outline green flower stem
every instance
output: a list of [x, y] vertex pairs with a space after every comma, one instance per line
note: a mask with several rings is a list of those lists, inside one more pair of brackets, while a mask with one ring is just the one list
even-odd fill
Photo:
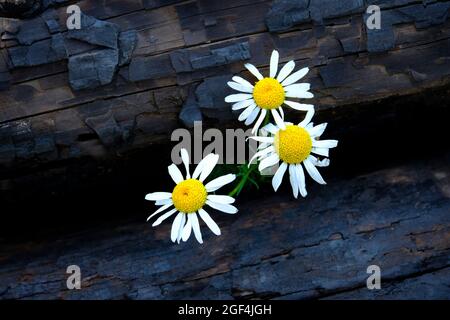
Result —
[[[234, 197], [232, 196], [238, 195], [245, 185], [249, 177], [249, 176], [256, 166], [251, 166], [247, 172], [243, 175], [240, 181], [237, 185], [229, 194], [229, 196]], [[244, 165], [246, 165], [245, 163]]]
[[[244, 174], [239, 182], [236, 186], [229, 194], [229, 196], [234, 196], [239, 194], [249, 180], [251, 181], [250, 175], [254, 170], [257, 166], [255, 165], [251, 165], [248, 171]], [[263, 127], [269, 123], [270, 119], [270, 112], [267, 112], [267, 113], [261, 127]], [[248, 164], [244, 164], [240, 166], [245, 166]]]

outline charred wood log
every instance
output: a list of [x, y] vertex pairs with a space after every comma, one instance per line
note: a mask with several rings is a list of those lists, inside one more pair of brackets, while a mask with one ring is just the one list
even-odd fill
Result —
[[[388, 27], [385, 32], [375, 33], [366, 28], [363, 1], [326, 1], [303, 6], [299, 0], [293, 8], [282, 1], [197, 1], [187, 3], [180, 1], [123, 1], [105, 6], [97, 1], [84, 1], [79, 3], [83, 13], [96, 19], [106, 38], [82, 42], [72, 39], [65, 26], [67, 15], [65, 6], [46, 10], [33, 19], [21, 20], [2, 19], [3, 47], [0, 62], [0, 84], [4, 90], [0, 92], [0, 165], [8, 170], [34, 166], [36, 161], [48, 165], [88, 157], [101, 160], [118, 159], [118, 155], [167, 141], [173, 129], [201, 119], [218, 127], [224, 127], [234, 116], [222, 98], [230, 92], [225, 83], [232, 75], [240, 73], [247, 77], [242, 64], [249, 61], [265, 70], [272, 49], [279, 49], [282, 59], [281, 64], [293, 58], [299, 66], [309, 66], [311, 71], [305, 80], [311, 82], [316, 97], [313, 102], [321, 112], [345, 113], [345, 106], [372, 103], [376, 106], [389, 97], [419, 94], [430, 88], [442, 88], [448, 85], [450, 72], [449, 53], [450, 24], [448, 16], [449, 1], [427, 1], [426, 6], [416, 1], [404, 1], [400, 7], [383, 2], [381, 14]], [[136, 30], [138, 35], [117, 33], [117, 26], [122, 31]], [[115, 50], [117, 36], [126, 50]], [[293, 120], [303, 117], [298, 112], [288, 116]], [[287, 20], [278, 20], [282, 16], [291, 17]], [[86, 61], [93, 63], [87, 68]]]
[[[449, 290], [449, 162], [447, 136], [450, 96], [450, 1], [373, 1], [195, 0], [113, 1], [106, 4], [95, 0], [69, 1], [0, 1], [0, 31], [0, 199], [3, 222], [0, 226], [0, 299], [177, 298], [284, 298], [449, 298]], [[236, 73], [250, 79], [242, 64], [249, 61], [266, 71], [271, 50], [280, 50], [281, 64], [293, 58], [298, 67], [309, 66], [311, 70], [305, 80], [312, 83], [318, 122], [330, 122], [328, 135], [342, 141], [333, 155], [328, 188], [312, 186], [309, 197], [301, 201], [292, 200], [287, 186], [276, 195], [262, 190], [258, 197], [239, 203], [240, 213], [235, 217], [218, 217], [223, 235], [216, 239], [205, 230], [205, 244], [201, 247], [193, 241], [174, 247], [168, 240], [169, 225], [155, 230], [145, 223], [143, 194], [165, 184], [164, 169], [170, 159], [170, 135], [173, 130], [203, 119], [204, 125], [222, 129], [239, 125], [223, 98], [230, 92], [225, 83]], [[79, 4], [85, 18], [85, 30], [73, 31], [66, 30], [66, 4]], [[382, 290], [369, 291], [366, 287], [367, 266], [377, 264], [382, 270]], [[75, 263], [82, 269], [82, 291], [68, 291], [66, 268]], [[366, 5], [380, 4], [383, 29], [366, 29]], [[303, 113], [288, 112], [290, 121], [301, 120]]]
[[41, 0], [0, 0], [0, 16], [11, 17], [17, 18], [30, 16], [34, 14], [38, 11], [42, 9], [43, 5]]
[[[327, 188], [311, 185], [309, 196], [303, 200], [292, 199], [288, 187], [279, 194], [240, 203], [240, 212], [235, 216], [214, 214], [223, 232], [220, 237], [213, 236], [203, 225], [205, 244], [199, 245], [194, 240], [174, 246], [169, 239], [170, 227], [168, 223], [155, 229], [144, 223], [120, 223], [36, 243], [1, 245], [0, 299], [113, 299], [120, 298], [143, 299], [236, 299], [269, 298], [280, 299], [345, 298], [392, 299], [423, 298], [448, 299], [450, 292], [449, 262], [450, 244], [450, 195], [449, 154], [445, 157], [403, 165], [352, 178], [329, 181]], [[68, 290], [66, 268], [72, 264], [79, 265], [82, 273], [81, 290]], [[368, 265], [378, 265], [381, 270], [381, 290], [368, 290], [366, 285]]]

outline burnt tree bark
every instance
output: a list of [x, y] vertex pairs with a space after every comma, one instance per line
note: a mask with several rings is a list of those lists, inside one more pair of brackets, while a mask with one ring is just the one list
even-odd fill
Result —
[[[402, 1], [401, 6], [393, 2], [365, 1], [319, 1], [307, 4], [302, 1], [192, 1], [139, 1], [129, 0], [107, 6], [93, 0], [79, 2], [82, 12], [89, 17], [80, 32], [67, 32], [66, 27], [68, 1], [50, 1], [51, 6], [36, 17], [24, 20], [2, 18], [1, 33], [0, 86], [4, 87], [0, 94], [0, 171], [9, 172], [33, 168], [39, 173], [44, 167], [65, 167], [66, 162], [79, 159], [114, 160], [132, 151], [167, 143], [172, 130], [184, 125], [190, 126], [194, 120], [203, 120], [205, 124], [223, 127], [236, 117], [222, 98], [230, 92], [225, 83], [235, 73], [251, 78], [242, 65], [246, 62], [251, 62], [266, 71], [272, 49], [279, 49], [282, 63], [294, 58], [298, 67], [309, 66], [311, 71], [305, 80], [311, 82], [319, 114], [346, 114], [346, 106], [372, 103], [376, 109], [386, 98], [423, 93], [426, 89], [448, 87], [450, 71], [450, 23], [448, 19], [450, 1]], [[384, 23], [382, 30], [368, 30], [365, 25], [365, 8], [372, 3], [379, 3]], [[292, 111], [288, 116], [294, 122], [304, 115]], [[90, 29], [95, 21], [95, 33]], [[2, 173], [0, 179], [5, 179], [7, 175]]]
[[33, 14], [42, 8], [42, 0], [0, 0], [0, 16], [17, 18], [29, 16]]

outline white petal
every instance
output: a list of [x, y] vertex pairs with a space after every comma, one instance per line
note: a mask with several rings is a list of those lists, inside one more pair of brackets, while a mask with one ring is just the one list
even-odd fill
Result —
[[253, 88], [255, 87], [249, 82], [241, 77], [237, 76], [233, 76], [232, 78], [233, 82], [234, 80], [235, 82], [248, 87]]
[[286, 127], [285, 126], [284, 122], [275, 108], [271, 110], [272, 114], [273, 118], [274, 118], [275, 122], [280, 129], [285, 130]]
[[264, 130], [274, 135], [278, 132], [279, 128], [278, 128], [274, 125], [272, 123], [268, 123], [268, 124], [264, 126], [261, 130], [264, 131]]
[[314, 147], [323, 148], [333, 148], [337, 146], [338, 145], [338, 141], [336, 140], [313, 140], [313, 145]]
[[278, 109], [278, 110], [280, 114], [280, 116], [284, 123], [285, 114], [284, 116], [284, 111], [281, 105]]
[[253, 134], [257, 133], [260, 126], [265, 118], [266, 117], [267, 111], [266, 109], [262, 109], [259, 117], [251, 132]]
[[229, 174], [216, 178], [205, 185], [207, 192], [211, 192], [215, 191], [219, 189], [225, 185], [230, 183], [236, 179], [236, 175], [234, 174]]
[[291, 98], [308, 99], [314, 98], [314, 94], [308, 91], [298, 91], [292, 90], [287, 92], [286, 93], [286, 97]]
[[177, 238], [178, 238], [180, 229], [180, 225], [182, 221], [182, 216], [185, 214], [180, 212], [175, 218], [172, 224], [171, 233], [171, 240], [172, 242], [176, 242]]
[[157, 226], [163, 222], [166, 219], [175, 213], [178, 210], [175, 208], [171, 210], [160, 216], [152, 225], [153, 227]]
[[211, 207], [217, 210], [227, 213], [231, 214], [235, 214], [238, 211], [237, 208], [229, 204], [224, 204], [215, 202], [208, 200], [205, 202]]
[[286, 90], [286, 92], [285, 96], [289, 98], [300, 98], [307, 99], [312, 98], [315, 96], [310, 92], [305, 90], [300, 86], [305, 84], [293, 84], [295, 85], [291, 85], [289, 90]]
[[182, 219], [179, 227], [177, 239], [176, 238], [177, 243], [180, 243], [180, 241], [182, 237], [184, 227], [186, 222], [187, 216], [185, 213], [182, 213]]
[[155, 205], [160, 206], [162, 205], [173, 204], [173, 202], [171, 198], [167, 199], [159, 200], [155, 201]]
[[306, 67], [299, 70], [292, 74], [288, 77], [281, 83], [283, 86], [287, 86], [296, 82], [302, 78], [309, 72], [309, 68]]
[[192, 220], [191, 221], [192, 228], [194, 232], [194, 235], [198, 242], [201, 244], [203, 243], [202, 237], [198, 220], [197, 215], [194, 213], [190, 214], [189, 213], [188, 219]]
[[258, 107], [257, 106], [247, 118], [244, 123], [246, 124], [244, 125], [251, 125], [255, 120], [259, 113], [261, 109]]
[[257, 141], [265, 143], [273, 143], [274, 141], [274, 137], [268, 137], [256, 136], [252, 136], [248, 138], [255, 140], [256, 141]]
[[278, 154], [274, 153], [261, 161], [258, 167], [258, 169], [260, 172], [269, 167], [273, 166], [279, 162], [280, 160]]
[[256, 104], [252, 104], [249, 106], [239, 115], [238, 120], [241, 121], [242, 121], [246, 120], [253, 111], [256, 107], [257, 108]]
[[289, 176], [291, 185], [293, 192], [294, 197], [297, 198], [298, 196], [299, 186], [298, 188], [297, 176], [295, 170], [295, 165], [291, 165], [293, 164], [289, 165]]
[[305, 118], [298, 124], [298, 126], [306, 128], [309, 124], [311, 120], [314, 115], [315, 111], [313, 107], [312, 109], [308, 110], [306, 116], [305, 114]]
[[297, 84], [292, 84], [284, 87], [285, 92], [291, 92], [289, 91], [296, 92], [304, 92], [309, 91], [311, 86], [310, 85], [309, 83], [295, 83]]
[[269, 153], [274, 152], [275, 149], [273, 145], [270, 146], [260, 151], [256, 152], [250, 160], [249, 162], [249, 166], [253, 161], [255, 159], [261, 159], [261, 158]]
[[326, 184], [319, 172], [316, 168], [310, 161], [311, 160], [307, 159], [303, 161], [303, 163], [307, 171], [313, 180], [314, 180], [320, 184]]
[[331, 161], [327, 158], [320, 160], [315, 157], [316, 156], [311, 155], [310, 154], [308, 158], [314, 166], [319, 167], [325, 167], [329, 166], [330, 162]]
[[167, 209], [172, 206], [172, 203], [164, 205], [158, 209], [147, 218], [147, 221], [149, 221], [152, 217], [161, 212]]
[[209, 175], [212, 171], [216, 165], [219, 159], [219, 155], [215, 154], [214, 155], [214, 156], [209, 158], [209, 159], [205, 164], [199, 178], [199, 179], [202, 183]]
[[258, 147], [258, 150], [261, 150], [266, 148], [270, 146], [272, 144], [270, 143], [260, 143]]
[[168, 170], [169, 174], [175, 183], [177, 184], [183, 181], [184, 179], [181, 172], [175, 164], [170, 164], [172, 165], [168, 166]]
[[285, 172], [287, 168], [287, 164], [283, 162], [278, 169], [273, 177], [272, 181], [272, 185], [274, 189], [275, 193], [279, 187], [280, 186]]
[[285, 99], [284, 103], [292, 108], [296, 110], [303, 111], [308, 111], [312, 109], [314, 109], [314, 105], [310, 104], [302, 104], [297, 102], [291, 101], [286, 101]]
[[196, 167], [192, 176], [193, 179], [197, 179], [199, 177], [205, 166], [208, 162], [212, 161], [215, 156], [214, 154], [209, 154], [203, 158]]
[[295, 169], [295, 171], [297, 175], [297, 181], [299, 188], [300, 194], [304, 197], [308, 196], [307, 195], [306, 187], [305, 178], [304, 172], [301, 164], [296, 164]]
[[277, 50], [273, 50], [270, 61], [270, 76], [271, 78], [275, 78], [276, 75], [278, 70], [279, 54]]
[[291, 60], [283, 66], [278, 75], [277, 78], [278, 81], [281, 82], [288, 76], [289, 76], [295, 67], [295, 62]]
[[189, 159], [189, 155], [186, 149], [182, 148], [181, 150], [181, 154], [182, 160], [184, 164], [186, 171], [186, 179], [190, 179], [189, 165], [190, 161]]
[[150, 201], [154, 201], [161, 200], [170, 199], [172, 195], [171, 193], [167, 192], [153, 192], [155, 193], [150, 193], [145, 196], [145, 199]]
[[234, 94], [230, 95], [225, 98], [225, 102], [232, 103], [241, 101], [246, 100], [252, 98], [252, 96], [251, 94], [237, 93], [239, 94]]
[[313, 128], [309, 130], [311, 137], [320, 137], [323, 133], [325, 130], [327, 126], [327, 123], [323, 123], [318, 125], [313, 127]]
[[235, 90], [246, 93], [252, 93], [254, 88], [250, 87], [234, 82], [230, 81], [226, 83], [228, 84], [228, 86]]
[[207, 198], [208, 199], [214, 202], [218, 203], [227, 204], [231, 204], [235, 202], [235, 200], [233, 197], [226, 195], [208, 195]]
[[185, 225], [182, 231], [182, 239], [184, 242], [188, 240], [190, 236], [192, 230], [191, 219], [190, 221], [189, 216], [193, 214], [188, 214], [187, 215], [187, 220]]
[[233, 103], [232, 110], [238, 110], [246, 108], [251, 105], [254, 104], [255, 104], [253, 99], [249, 99], [247, 100], [241, 101], [234, 104]]
[[245, 66], [247, 69], [248, 70], [259, 80], [263, 79], [263, 77], [256, 67], [253, 65], [249, 63], [246, 63]]
[[303, 127], [309, 132], [311, 131], [314, 126], [313, 122], [309, 122], [306, 126]]
[[313, 147], [312, 150], [313, 153], [326, 157], [330, 156], [329, 155], [329, 149], [327, 148], [319, 148]]
[[215, 222], [205, 210], [201, 209], [199, 209], [198, 213], [202, 219], [213, 233], [218, 236], [221, 234], [220, 229], [218, 226]]

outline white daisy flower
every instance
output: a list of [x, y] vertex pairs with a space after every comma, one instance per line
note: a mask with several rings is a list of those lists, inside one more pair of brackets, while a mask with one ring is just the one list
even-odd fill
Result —
[[244, 121], [246, 125], [250, 125], [257, 119], [252, 131], [253, 135], [257, 132], [267, 113], [270, 111], [276, 123], [280, 128], [284, 129], [284, 114], [282, 106], [284, 104], [294, 109], [308, 112], [307, 117], [312, 118], [314, 111], [314, 106], [310, 104], [301, 104], [297, 102], [286, 100], [286, 98], [297, 98], [302, 99], [314, 97], [310, 90], [310, 83], [295, 83], [308, 73], [309, 68], [303, 68], [293, 73], [295, 66], [294, 61], [290, 61], [283, 66], [277, 76], [279, 57], [278, 51], [273, 50], [270, 61], [270, 73], [269, 77], [264, 77], [254, 65], [248, 63], [244, 65], [258, 80], [255, 85], [238, 76], [234, 76], [228, 84], [231, 88], [241, 92], [241, 93], [229, 95], [225, 99], [226, 102], [233, 103], [232, 110], [239, 110], [244, 109], [237, 120]]
[[197, 213], [215, 235], [220, 235], [221, 233], [218, 226], [204, 209], [204, 205], [208, 205], [212, 208], [230, 214], [234, 214], [239, 210], [231, 204], [236, 200], [228, 195], [217, 195], [209, 194], [228, 184], [235, 180], [236, 176], [233, 174], [224, 175], [204, 184], [205, 180], [212, 171], [219, 160], [219, 155], [214, 154], [210, 154], [200, 161], [193, 173], [191, 178], [189, 170], [189, 156], [186, 149], [181, 149], [181, 155], [186, 171], [186, 179], [174, 163], [168, 167], [169, 173], [176, 185], [172, 192], [155, 192], [146, 195], [145, 200], [155, 201], [155, 205], [162, 206], [148, 217], [147, 221], [159, 213], [163, 213], [159, 217], [151, 226], [156, 227], [169, 217], [175, 215], [172, 225], [171, 232], [171, 241], [180, 243], [180, 240], [187, 241], [193, 231], [195, 237], [199, 243], [203, 243], [198, 217]]
[[299, 192], [305, 198], [307, 194], [305, 180], [304, 167], [312, 179], [321, 184], [326, 184], [316, 167], [324, 167], [328, 166], [330, 162], [328, 158], [320, 160], [314, 154], [325, 157], [329, 157], [329, 149], [337, 146], [338, 140], [319, 140], [327, 125], [326, 123], [321, 124], [314, 126], [310, 119], [305, 119], [297, 125], [285, 122], [285, 129], [283, 130], [273, 124], [269, 124], [261, 130], [266, 131], [271, 135], [266, 137], [260, 136], [251, 137], [251, 138], [263, 143], [259, 146], [259, 150], [250, 161], [250, 164], [255, 158], [260, 161], [258, 169], [261, 171], [265, 169], [281, 163], [272, 180], [272, 186], [276, 192], [279, 187], [285, 173], [289, 168], [289, 175], [294, 197], [297, 198]]

